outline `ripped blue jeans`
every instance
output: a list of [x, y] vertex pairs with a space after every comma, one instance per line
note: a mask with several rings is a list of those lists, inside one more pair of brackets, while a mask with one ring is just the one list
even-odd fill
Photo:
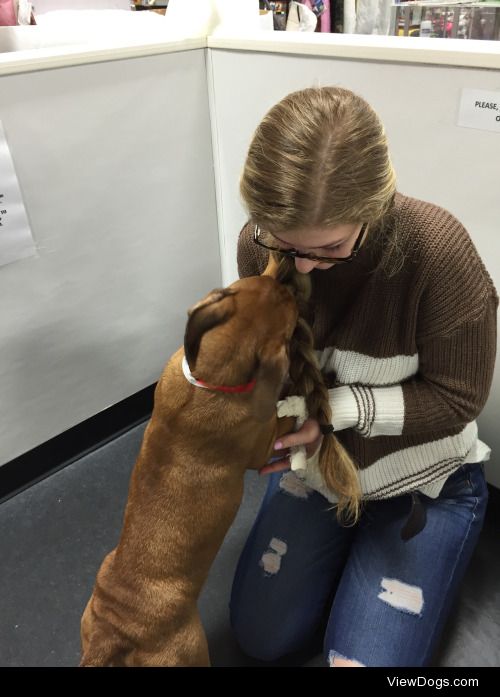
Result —
[[239, 560], [233, 583], [230, 605], [231, 624], [237, 640], [244, 653], [262, 661], [272, 662], [307, 648], [318, 634], [323, 637], [325, 665], [331, 665], [340, 658], [346, 658], [365, 666], [417, 667], [429, 665], [443, 626], [478, 539], [483, 524], [488, 495], [482, 463], [463, 465], [449, 477], [437, 499], [421, 496], [428, 516], [424, 529], [410, 540], [403, 542], [400, 533], [409, 513], [411, 499], [409, 495], [364, 504], [361, 520], [353, 527], [340, 527], [329, 502], [317, 492], [307, 488], [290, 472], [272, 474], [262, 505]]

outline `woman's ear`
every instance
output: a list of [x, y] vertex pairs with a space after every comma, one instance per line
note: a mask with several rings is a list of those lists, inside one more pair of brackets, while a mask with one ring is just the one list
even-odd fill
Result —
[[190, 370], [194, 370], [202, 338], [205, 333], [214, 327], [219, 325], [225, 322], [234, 315], [235, 309], [234, 301], [229, 302], [225, 300], [237, 292], [231, 289], [215, 289], [209, 293], [206, 297], [191, 308], [188, 312], [189, 319], [186, 326], [184, 338], [184, 351]]

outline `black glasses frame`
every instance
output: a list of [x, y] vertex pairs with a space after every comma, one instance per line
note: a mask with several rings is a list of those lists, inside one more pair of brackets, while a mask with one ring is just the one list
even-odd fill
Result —
[[362, 227], [357, 237], [349, 256], [345, 257], [335, 257], [319, 256], [312, 254], [299, 252], [295, 249], [285, 250], [279, 247], [265, 244], [259, 239], [261, 231], [258, 225], [255, 225], [253, 239], [256, 244], [262, 247], [288, 257], [304, 259], [311, 261], [316, 261], [324, 263], [347, 263], [352, 261], [358, 254], [367, 229], [366, 222]]

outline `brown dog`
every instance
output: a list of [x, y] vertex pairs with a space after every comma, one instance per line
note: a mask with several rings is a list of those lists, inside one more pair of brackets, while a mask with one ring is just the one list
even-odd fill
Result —
[[[288, 347], [297, 321], [297, 306], [289, 290], [267, 275], [239, 280], [228, 288], [213, 292], [190, 310], [183, 349], [177, 351], [167, 365], [156, 388], [154, 409], [132, 474], [122, 533], [118, 546], [104, 559], [91, 597], [84, 612], [81, 625], [83, 666], [209, 666], [208, 646], [196, 605], [208, 572], [241, 503], [245, 469], [259, 469], [270, 459], [276, 437], [291, 430], [290, 419], [277, 420], [276, 404], [289, 371]], [[184, 355], [196, 378], [210, 384], [207, 390], [192, 384], [182, 365]], [[237, 387], [235, 391], [219, 391], [226, 386]]]

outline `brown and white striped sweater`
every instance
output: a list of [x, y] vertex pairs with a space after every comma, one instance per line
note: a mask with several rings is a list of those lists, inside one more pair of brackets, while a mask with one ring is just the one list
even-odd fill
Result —
[[[484, 406], [490, 390], [496, 353], [496, 315], [498, 299], [494, 286], [466, 230], [454, 216], [438, 206], [397, 193], [389, 226], [397, 226], [400, 247], [405, 259], [401, 271], [390, 278], [377, 267], [381, 255], [380, 246], [369, 242], [363, 246], [358, 257], [351, 263], [311, 272], [313, 320], [312, 326], [319, 363], [328, 381], [336, 435], [358, 463], [363, 496], [367, 499], [387, 498], [418, 490], [433, 498], [438, 495], [447, 477], [463, 463], [487, 460], [491, 450], [478, 439], [476, 419]], [[253, 243], [251, 225], [246, 225], [241, 232], [238, 245], [238, 269], [241, 277], [261, 274], [267, 264], [267, 252]]]

